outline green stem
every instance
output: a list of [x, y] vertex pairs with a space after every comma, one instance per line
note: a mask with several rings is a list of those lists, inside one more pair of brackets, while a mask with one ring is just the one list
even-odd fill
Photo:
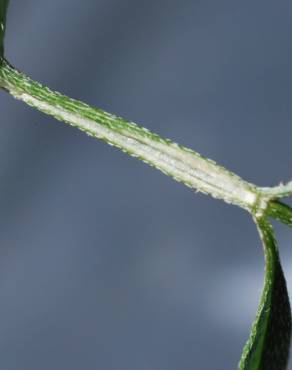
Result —
[[260, 193], [255, 185], [249, 183], [210, 160], [187, 148], [178, 145], [170, 140], [163, 138], [133, 123], [98, 109], [89, 106], [81, 102], [52, 91], [31, 79], [11, 66], [7, 61], [3, 59], [0, 71], [0, 87], [5, 89], [16, 98], [39, 110], [80, 129], [90, 135], [103, 140], [109, 143], [155, 167], [173, 178], [198, 191], [208, 194], [232, 204], [237, 205], [251, 212], [260, 204], [259, 197]]

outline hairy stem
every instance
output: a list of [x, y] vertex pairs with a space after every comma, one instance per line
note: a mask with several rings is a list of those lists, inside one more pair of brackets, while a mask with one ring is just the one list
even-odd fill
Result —
[[282, 184], [271, 188], [261, 188], [261, 191], [267, 195], [272, 198], [282, 198], [291, 197], [292, 195], [292, 181], [291, 181], [286, 184]]
[[155, 167], [180, 182], [198, 191], [208, 194], [232, 204], [237, 205], [253, 213], [260, 202], [261, 194], [256, 186], [245, 181], [231, 172], [193, 151], [177, 144], [168, 139], [164, 139], [144, 128], [138, 126], [121, 118], [67, 97], [51, 90], [34, 81], [22, 73], [13, 68], [6, 60], [2, 60], [2, 65], [0, 69], [0, 86], [16, 98], [39, 110], [80, 129], [90, 135], [103, 140], [109, 143]]

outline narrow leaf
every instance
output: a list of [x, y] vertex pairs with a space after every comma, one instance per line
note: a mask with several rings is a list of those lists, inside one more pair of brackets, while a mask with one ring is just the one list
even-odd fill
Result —
[[291, 313], [286, 284], [279, 258], [277, 246], [272, 227], [265, 217], [257, 220], [257, 225], [263, 245], [264, 249], [266, 263], [264, 287], [256, 319], [252, 327], [251, 334], [249, 339], [244, 348], [241, 360], [239, 366], [239, 370], [286, 370], [288, 361], [291, 331]]
[[0, 0], [0, 58], [4, 57], [3, 56], [3, 50], [4, 52], [3, 43], [4, 38], [6, 23], [6, 14], [9, 2], [9, 0]]
[[266, 210], [267, 215], [277, 220], [286, 224], [291, 227], [292, 227], [292, 208], [285, 204], [278, 201], [270, 201], [268, 205], [267, 212]]
[[252, 212], [259, 202], [259, 193], [256, 186], [247, 182], [214, 162], [187, 148], [177, 144], [168, 139], [165, 139], [134, 123], [83, 103], [52, 91], [48, 88], [31, 79], [11, 66], [8, 62], [4, 60], [0, 69], [0, 86], [16, 98], [41, 111], [84, 131], [89, 135], [103, 140], [112, 145], [158, 169], [168, 175], [190, 187], [214, 197], [239, 206]]

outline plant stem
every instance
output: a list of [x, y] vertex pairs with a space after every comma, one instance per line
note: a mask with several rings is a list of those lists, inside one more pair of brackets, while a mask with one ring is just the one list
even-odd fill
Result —
[[282, 184], [271, 188], [261, 188], [261, 191], [272, 198], [280, 198], [291, 197], [292, 195], [292, 181], [291, 181], [286, 184]]
[[260, 194], [256, 186], [245, 181], [231, 172], [193, 151], [177, 144], [168, 139], [164, 139], [144, 128], [138, 126], [121, 118], [67, 97], [51, 90], [34, 81], [22, 73], [13, 68], [6, 60], [2, 60], [2, 65], [0, 69], [0, 86], [16, 98], [41, 111], [80, 129], [90, 135], [103, 140], [155, 167], [176, 180], [198, 191], [208, 194], [232, 204], [237, 205], [251, 212], [261, 203]]

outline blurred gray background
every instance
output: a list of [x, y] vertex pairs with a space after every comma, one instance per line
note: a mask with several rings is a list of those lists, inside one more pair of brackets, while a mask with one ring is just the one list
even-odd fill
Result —
[[[235, 370], [254, 317], [262, 286], [264, 267], [261, 247], [253, 221], [244, 211], [196, 193], [140, 162], [51, 118], [37, 112], [1, 92], [0, 182], [0, 368], [7, 370]], [[11, 0], [6, 41], [6, 56], [13, 64], [34, 78], [66, 94], [125, 117], [214, 159], [248, 180], [263, 186], [274, 185], [292, 178], [292, 41], [292, 1], [176, 0], [86, 0]], [[292, 231], [277, 224], [276, 228], [289, 288], [292, 297]]]

